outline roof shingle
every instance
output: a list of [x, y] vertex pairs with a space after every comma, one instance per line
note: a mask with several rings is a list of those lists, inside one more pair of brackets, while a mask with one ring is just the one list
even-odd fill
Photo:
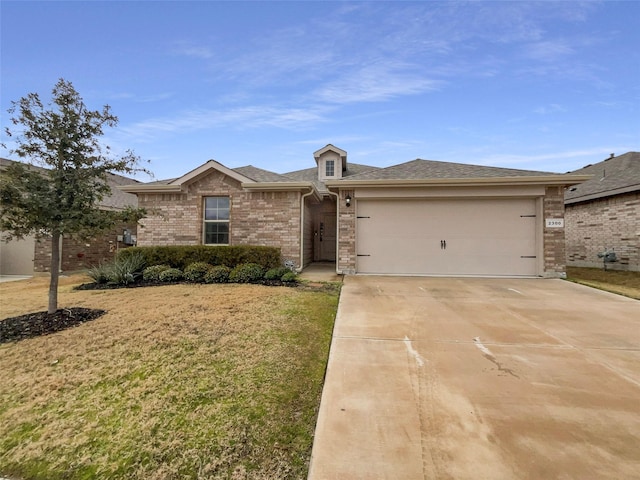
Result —
[[574, 203], [634, 191], [640, 191], [640, 152], [629, 152], [617, 157], [613, 157], [592, 165], [589, 165], [574, 171], [570, 174], [595, 175], [592, 179], [571, 188], [565, 192], [565, 203]]
[[473, 178], [534, 176], [559, 175], [554, 173], [515, 169], [464, 164], [427, 160], [417, 159], [408, 162], [362, 173], [351, 177], [351, 180], [404, 180], [438, 178]]

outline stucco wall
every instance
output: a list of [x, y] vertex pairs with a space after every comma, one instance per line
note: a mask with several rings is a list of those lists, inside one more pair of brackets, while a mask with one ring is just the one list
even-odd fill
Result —
[[566, 228], [567, 262], [568, 266], [603, 268], [603, 261], [596, 255], [605, 250], [613, 250], [618, 258], [618, 262], [607, 264], [607, 268], [621, 270], [640, 271], [640, 192], [634, 192], [580, 203], [566, 205]]
[[141, 226], [138, 230], [138, 246], [167, 245], [197, 245], [203, 243], [203, 196], [230, 196], [230, 245], [248, 245], [275, 246], [281, 248], [283, 260], [293, 260], [297, 266], [300, 262], [300, 192], [248, 192], [243, 190], [239, 182], [213, 169], [205, 176], [190, 183], [183, 194], [138, 194], [139, 207], [146, 208], [150, 215], [141, 221]]

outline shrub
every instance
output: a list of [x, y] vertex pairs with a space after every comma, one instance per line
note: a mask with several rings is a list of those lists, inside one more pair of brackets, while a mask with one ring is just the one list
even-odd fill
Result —
[[211, 267], [209, 271], [205, 274], [204, 279], [204, 283], [228, 283], [231, 270], [232, 268], [222, 265]]
[[280, 248], [261, 246], [211, 246], [197, 245], [195, 246], [167, 246], [145, 247], [133, 247], [121, 250], [119, 256], [126, 257], [140, 251], [145, 258], [147, 265], [156, 265], [165, 264], [175, 268], [185, 269], [190, 264], [196, 262], [203, 262], [213, 265], [226, 265], [232, 268], [244, 263], [257, 263], [265, 269], [276, 268], [281, 265], [281, 259]]
[[189, 281], [192, 282], [200, 283], [204, 281], [205, 276], [212, 267], [210, 264], [203, 262], [194, 262], [189, 265], [184, 271], [184, 278]]
[[280, 280], [284, 274], [292, 272], [286, 267], [277, 267], [279, 268], [274, 268], [267, 271], [264, 276], [265, 280]]
[[289, 271], [282, 276], [281, 279], [282, 282], [289, 283], [295, 282], [297, 280], [297, 276], [295, 272]]
[[183, 273], [180, 269], [174, 268], [170, 268], [163, 271], [159, 274], [159, 280], [162, 282], [175, 282], [179, 281], [183, 279]]
[[143, 255], [139, 254], [136, 254], [125, 257], [118, 256], [113, 262], [93, 267], [87, 271], [88, 276], [93, 279], [95, 283], [102, 284], [111, 283], [109, 284], [126, 285], [135, 282], [141, 275], [145, 265], [145, 260]]
[[236, 283], [254, 283], [260, 281], [263, 277], [264, 272], [263, 267], [255, 263], [247, 263], [238, 265], [230, 272], [229, 281]]
[[108, 283], [111, 270], [111, 266], [108, 264], [102, 264], [92, 267], [87, 270], [87, 275], [92, 279], [94, 283], [99, 284], [104, 284]]
[[143, 272], [143, 280], [148, 281], [160, 281], [160, 274], [165, 271], [171, 268], [169, 265], [154, 265], [146, 268]]
[[126, 285], [134, 282], [141, 276], [146, 264], [144, 256], [138, 253], [133, 253], [135, 254], [125, 257], [118, 256], [115, 261], [111, 264], [111, 270], [109, 282], [120, 285]]

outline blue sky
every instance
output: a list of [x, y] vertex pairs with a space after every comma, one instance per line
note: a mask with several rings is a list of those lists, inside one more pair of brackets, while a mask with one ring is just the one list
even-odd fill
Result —
[[[417, 158], [559, 172], [569, 171], [617, 154], [640, 150], [640, 2], [278, 2], [138, 1], [134, 2], [60, 1], [1, 1], [1, 83], [2, 131], [7, 124], [9, 103], [33, 91], [49, 100], [51, 89], [59, 77], [71, 81], [92, 110], [109, 103], [121, 122], [104, 138], [117, 152], [130, 148], [147, 160], [157, 179], [179, 176], [212, 158], [232, 168], [249, 164], [281, 173], [314, 166], [312, 153], [330, 142], [348, 152], [348, 161], [385, 167]], [[1, 156], [13, 158], [6, 149], [0, 149]], [[2, 141], [10, 148], [12, 143], [2, 133]]]

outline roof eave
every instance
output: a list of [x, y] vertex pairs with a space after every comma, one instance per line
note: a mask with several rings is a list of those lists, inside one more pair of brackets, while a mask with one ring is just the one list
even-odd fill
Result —
[[485, 186], [526, 185], [567, 186], [578, 184], [590, 179], [592, 175], [546, 175], [541, 176], [501, 177], [450, 178], [399, 179], [352, 180], [345, 179], [339, 180], [325, 181], [325, 185], [329, 188], [353, 187], [369, 187], [384, 188], [407, 187], [453, 186], [469, 186], [478, 185]]
[[139, 184], [135, 185], [125, 185], [117, 186], [118, 189], [124, 192], [129, 193], [135, 194], [142, 193], [178, 193], [182, 192], [182, 186], [178, 184]]
[[640, 191], [640, 185], [631, 185], [631, 186], [594, 193], [568, 199], [566, 199], [564, 203], [567, 204], [581, 203], [582, 202], [604, 198], [627, 193], [631, 193], [635, 192]]

